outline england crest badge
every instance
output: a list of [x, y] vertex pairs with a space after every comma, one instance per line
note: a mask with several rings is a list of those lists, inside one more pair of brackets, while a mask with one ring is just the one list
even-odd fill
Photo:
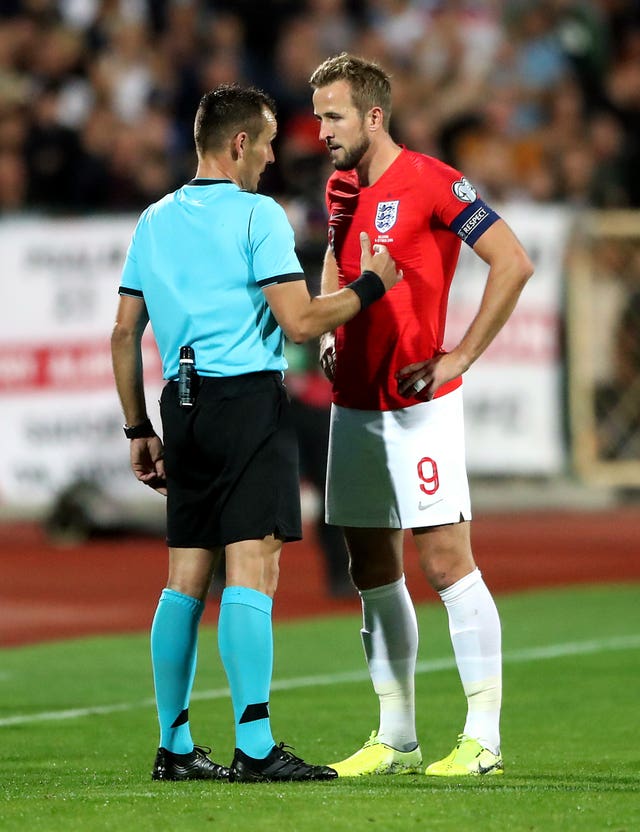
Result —
[[385, 233], [391, 229], [397, 220], [397, 216], [399, 200], [394, 201], [378, 202], [375, 220], [375, 228], [381, 233]]

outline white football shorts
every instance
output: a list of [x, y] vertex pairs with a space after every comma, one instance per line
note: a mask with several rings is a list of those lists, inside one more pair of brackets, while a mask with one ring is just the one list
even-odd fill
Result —
[[418, 528], [447, 524], [471, 519], [470, 498], [465, 459], [462, 387], [441, 397], [406, 408], [389, 411], [374, 411], [350, 409], [332, 404], [326, 494], [326, 521], [331, 525], [374, 528]]

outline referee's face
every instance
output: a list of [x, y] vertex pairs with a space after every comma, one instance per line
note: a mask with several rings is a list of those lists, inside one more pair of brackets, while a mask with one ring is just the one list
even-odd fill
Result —
[[275, 117], [271, 111], [265, 108], [263, 112], [264, 120], [263, 128], [255, 140], [248, 139], [245, 149], [240, 175], [242, 186], [244, 190], [254, 193], [257, 191], [260, 178], [267, 165], [274, 162], [274, 156], [272, 144], [277, 132], [277, 123]]

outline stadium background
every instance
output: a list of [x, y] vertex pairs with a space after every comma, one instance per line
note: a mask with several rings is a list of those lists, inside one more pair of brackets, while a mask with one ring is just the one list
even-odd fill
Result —
[[[0, 3], [0, 235], [4, 268], [0, 288], [0, 456], [0, 645], [107, 631], [145, 629], [166, 571], [159, 498], [141, 491], [127, 470], [127, 448], [109, 373], [108, 338], [123, 247], [141, 208], [193, 175], [192, 118], [201, 93], [221, 81], [246, 81], [265, 87], [279, 103], [276, 160], [260, 186], [281, 201], [291, 218], [307, 273], [317, 276], [326, 238], [322, 185], [330, 171], [311, 110], [307, 77], [321, 59], [344, 49], [380, 60], [394, 77], [394, 138], [415, 149], [438, 156], [462, 169], [489, 201], [499, 206], [534, 253], [538, 270], [515, 321], [467, 378], [470, 465], [475, 512], [474, 545], [489, 584], [498, 591], [560, 583], [639, 580], [640, 384], [640, 4], [615, 0], [527, 2], [402, 0], [275, 2], [16, 1]], [[310, 521], [318, 509], [317, 495], [306, 484], [307, 539], [285, 549], [278, 616], [357, 609], [356, 599], [330, 600], [325, 593], [321, 559]], [[451, 303], [454, 324], [462, 327], [480, 278], [463, 259]], [[418, 601], [429, 598], [409, 557], [408, 578]], [[71, 492], [77, 512], [65, 526], [57, 513]], [[151, 342], [147, 350], [151, 390], [159, 381]]]

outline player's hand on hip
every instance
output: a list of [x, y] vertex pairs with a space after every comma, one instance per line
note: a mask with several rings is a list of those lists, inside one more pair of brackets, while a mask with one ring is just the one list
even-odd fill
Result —
[[335, 337], [333, 332], [321, 334], [319, 342], [319, 359], [322, 370], [329, 381], [333, 382], [335, 377], [335, 361], [336, 357], [335, 348]]
[[403, 278], [403, 271], [397, 269], [395, 262], [389, 253], [387, 247], [381, 244], [375, 244], [372, 250], [370, 238], [366, 232], [360, 232], [361, 252], [361, 271], [369, 270], [374, 272], [380, 277], [384, 284], [387, 291], [397, 284]]
[[397, 371], [395, 375], [398, 382], [398, 393], [407, 398], [417, 398], [423, 401], [431, 400], [439, 387], [462, 374], [467, 369], [453, 350], [449, 353], [440, 353], [425, 361], [410, 364]]
[[395, 373], [398, 384], [398, 393], [402, 396], [408, 398], [418, 398], [422, 400], [430, 400], [433, 396], [435, 389], [433, 383], [433, 369], [430, 361], [411, 363]]

